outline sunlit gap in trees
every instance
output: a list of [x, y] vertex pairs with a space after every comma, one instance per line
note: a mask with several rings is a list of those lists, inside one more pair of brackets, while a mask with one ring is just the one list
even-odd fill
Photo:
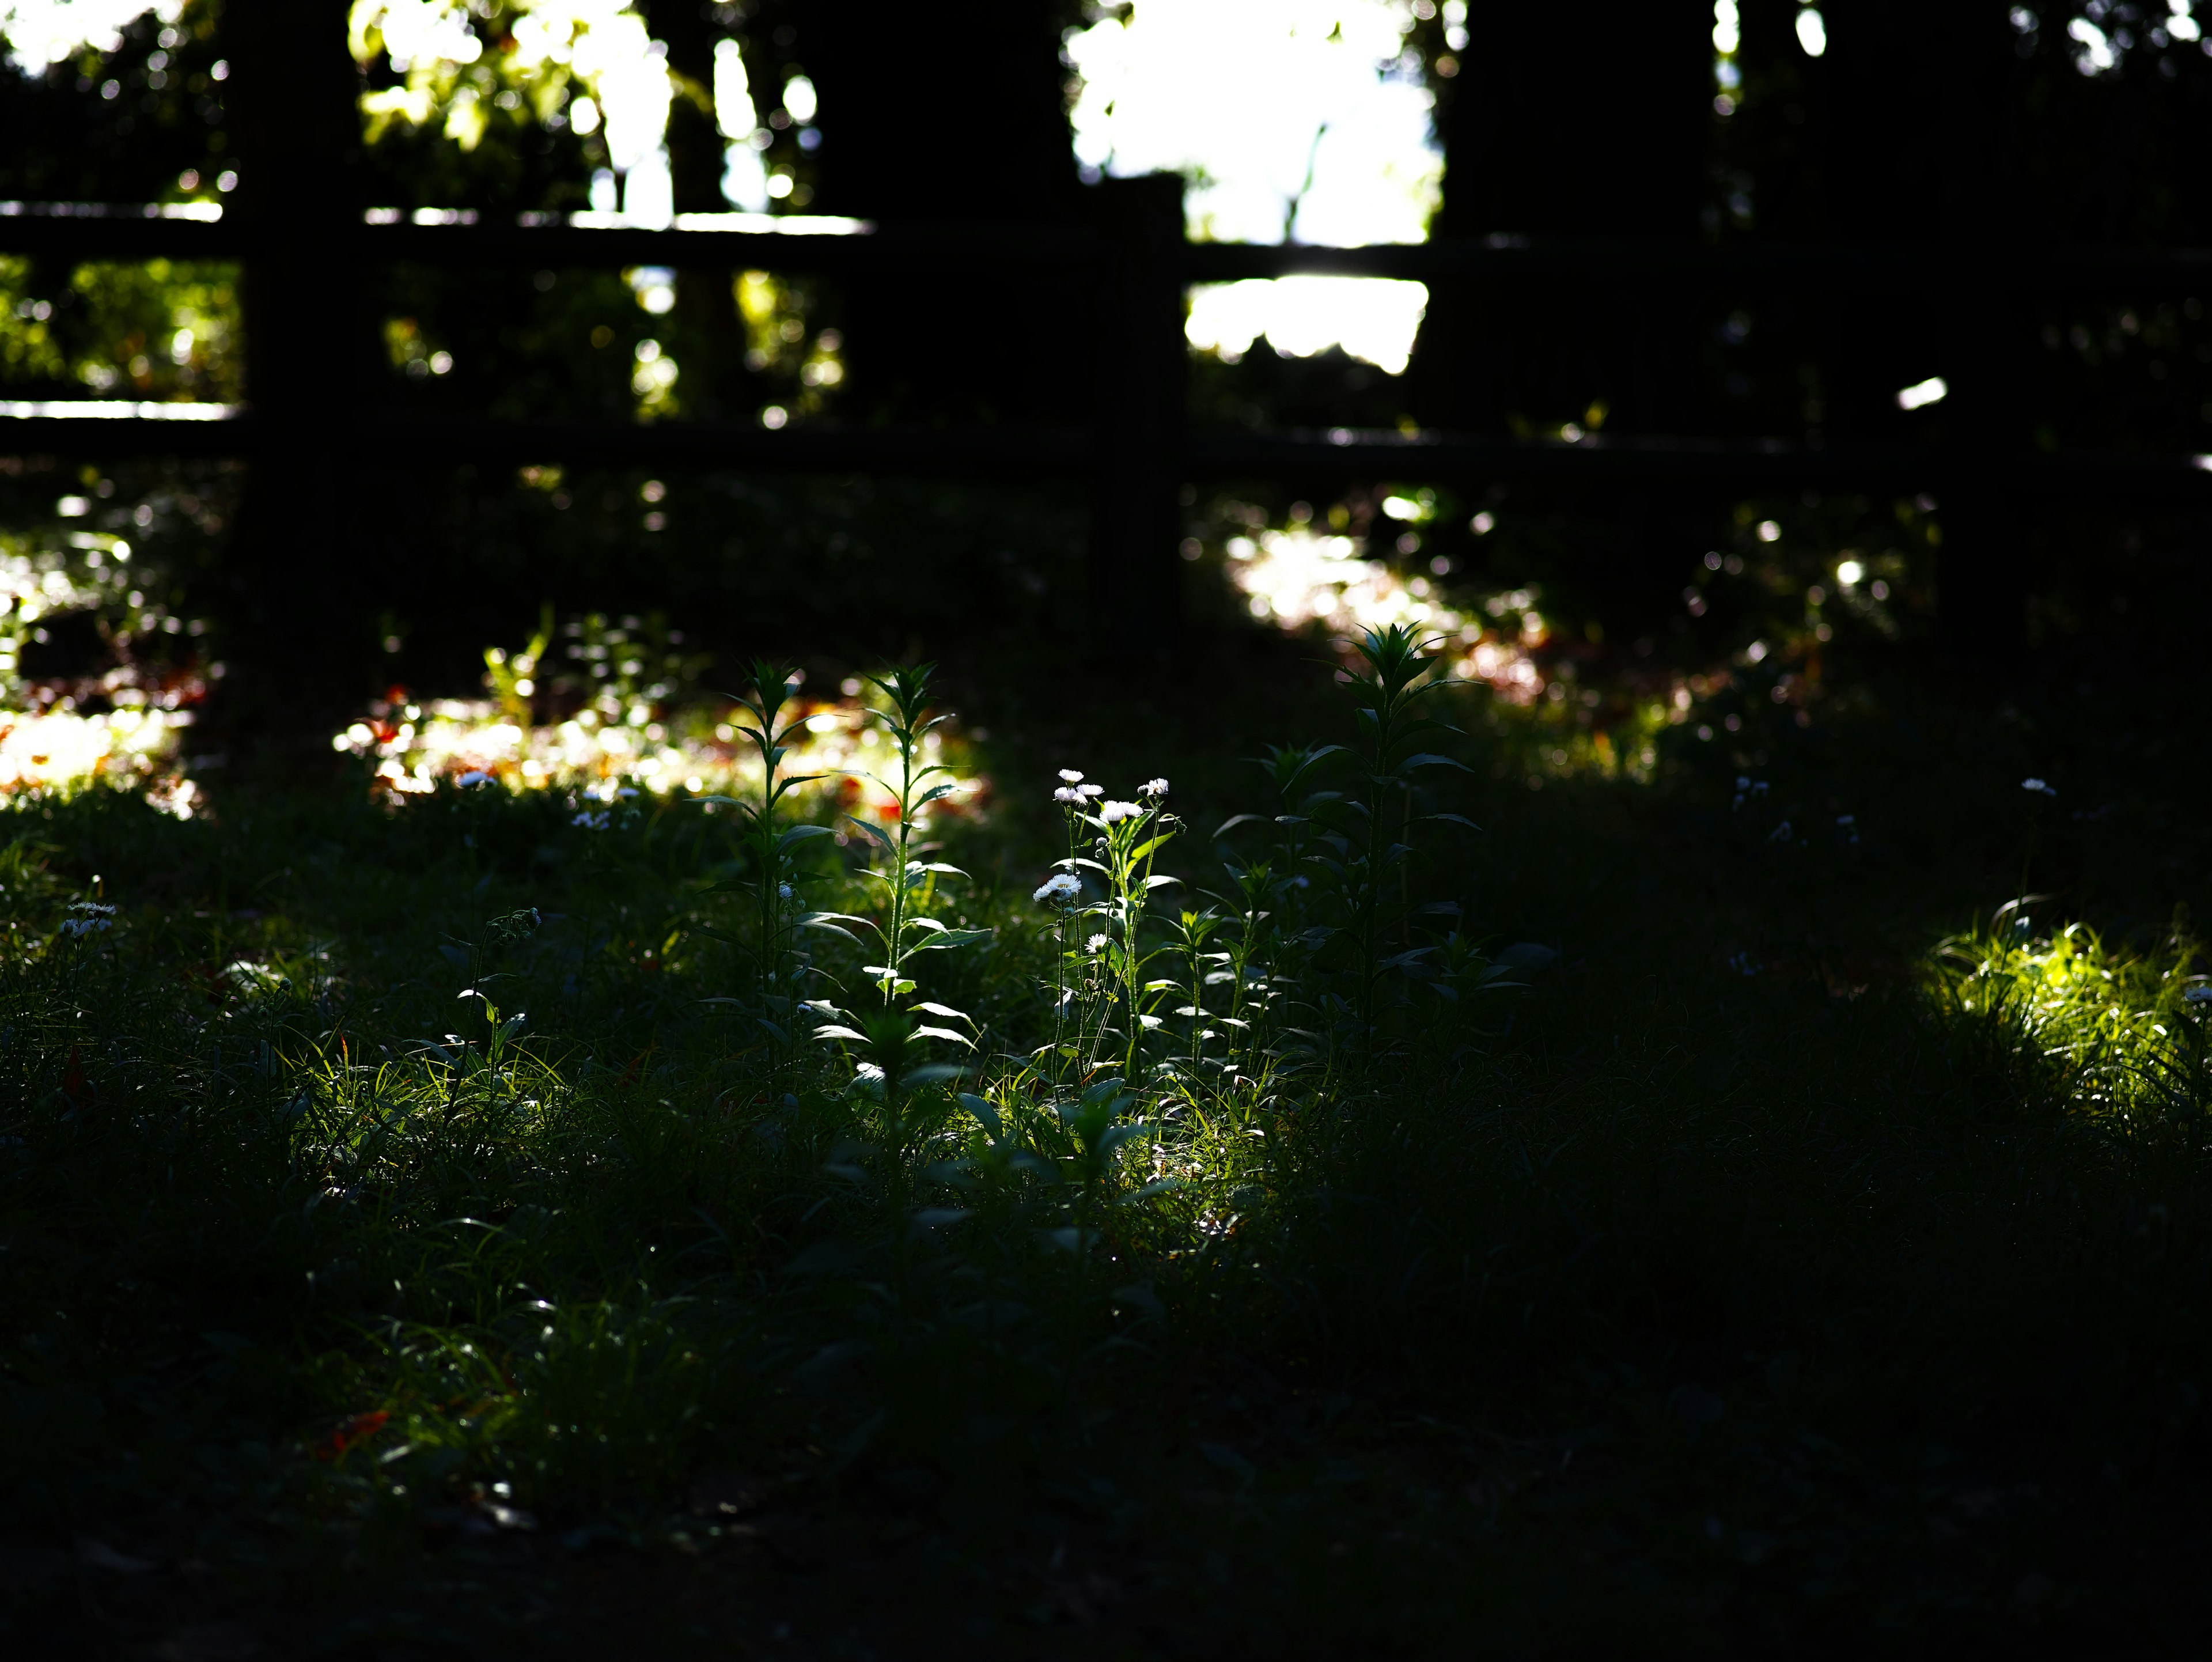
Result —
[[[1176, 171], [1193, 181], [1187, 201], [1188, 234], [1199, 240], [1350, 245], [1422, 241], [1440, 194], [1442, 167], [1421, 62], [1406, 43], [1407, 9], [1389, 0], [1182, 0], [1177, 5], [1139, 8], [1069, 35], [1065, 53], [1080, 87], [1072, 113], [1077, 159], [1089, 178]], [[1233, 362], [1263, 335], [1279, 352], [1308, 356], [1335, 345], [1395, 374], [1405, 368], [1428, 296], [1422, 284], [1374, 279], [1300, 277], [1201, 287], [1192, 293], [1189, 340]], [[1463, 33], [1466, 6], [1455, 1], [1441, 9], [1455, 37]]]
[[[665, 229], [675, 219], [673, 185], [666, 140], [669, 110], [674, 90], [662, 43], [653, 39], [642, 17], [623, 0], [532, 0], [516, 8], [495, 76], [505, 83], [491, 101], [505, 109], [529, 105], [538, 119], [602, 137], [607, 162], [590, 181], [591, 211], [629, 225]], [[462, 0], [356, 0], [349, 18], [354, 55], [365, 64], [383, 51], [405, 82], [367, 94], [362, 104], [373, 141], [380, 125], [397, 120], [421, 127], [441, 118], [446, 136], [471, 149], [482, 136], [488, 117], [472, 67], [485, 53]], [[734, 41], [717, 56], [712, 96], [729, 154], [725, 192], [739, 210], [763, 214], [774, 200], [804, 208], [788, 177], [769, 174], [759, 160], [766, 139]], [[811, 117], [813, 88], [801, 80], [783, 89], [782, 113], [803, 122]]]
[[9, 43], [9, 61], [19, 70], [35, 73], [51, 63], [58, 63], [88, 46], [100, 52], [113, 52], [121, 44], [124, 27], [149, 11], [164, 25], [175, 24], [183, 10], [183, 0], [0, 0], [0, 33]]
[[[1065, 52], [1079, 88], [1073, 113], [1077, 157], [1087, 177], [1176, 170], [1192, 179], [1188, 228], [1200, 239], [1350, 244], [1421, 240], [1437, 200], [1443, 168], [1422, 64], [1407, 42], [1407, 9], [1391, 0], [1184, 0], [1104, 20], [1069, 34]], [[371, 142], [386, 125], [440, 125], [446, 137], [472, 149], [498, 107], [602, 136], [607, 164], [591, 182], [590, 210], [568, 223], [692, 229], [860, 231], [853, 222], [793, 222], [806, 187], [765, 164], [771, 121], [797, 127], [803, 149], [815, 136], [816, 90], [803, 75], [778, 88], [751, 86], [736, 41], [722, 41], [713, 76], [715, 119], [726, 141], [727, 216], [676, 216], [665, 136], [672, 88], [663, 46], [623, 0], [532, 0], [517, 9], [492, 94], [483, 81], [484, 46], [460, 0], [356, 0], [349, 21], [356, 59], [386, 52], [404, 83], [365, 94], [362, 110]], [[1194, 295], [1192, 341], [1236, 357], [1262, 335], [1280, 350], [1304, 356], [1335, 344], [1395, 374], [1403, 370], [1427, 298], [1419, 285], [1368, 279], [1295, 277], [1200, 289]], [[0, 0], [0, 21], [24, 63], [106, 43], [143, 6], [121, 0]], [[1465, 0], [1443, 0], [1448, 40], [1465, 45]], [[1435, 15], [1433, 0], [1419, 0], [1413, 13]]]

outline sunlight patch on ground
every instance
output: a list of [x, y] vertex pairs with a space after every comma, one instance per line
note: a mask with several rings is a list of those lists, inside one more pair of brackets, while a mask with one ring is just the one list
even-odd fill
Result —
[[[184, 633], [185, 626], [135, 586], [141, 581], [130, 541], [102, 533], [72, 532], [61, 547], [40, 547], [21, 538], [0, 538], [0, 797], [37, 789], [70, 792], [95, 783], [147, 788], [156, 805], [189, 818], [198, 791], [177, 773], [180, 736], [207, 693], [206, 682], [197, 670], [164, 667], [143, 657], [147, 643]], [[96, 674], [25, 679], [24, 654], [47, 646], [52, 624], [88, 610], [100, 612], [106, 644], [125, 660]], [[82, 519], [94, 505], [89, 498], [67, 497], [59, 505], [64, 518]]]
[[[374, 761], [379, 788], [396, 798], [430, 794], [444, 783], [568, 792], [587, 815], [590, 803], [611, 803], [639, 794], [757, 796], [763, 779], [760, 757], [741, 732], [745, 718], [740, 710], [699, 711], [664, 723], [642, 704], [631, 707], [628, 719], [608, 720], [590, 708], [559, 721], [538, 722], [499, 698], [439, 700], [380, 705], [331, 740], [333, 750]], [[805, 721], [782, 765], [787, 775], [824, 776], [801, 794], [814, 807], [895, 820], [896, 812], [889, 792], [866, 776], [895, 768], [896, 755], [860, 700], [849, 695], [835, 701], [800, 700], [794, 708]], [[933, 807], [957, 817], [979, 813], [988, 794], [988, 782], [969, 772], [963, 736], [948, 723], [927, 735], [924, 758], [953, 769], [956, 790]]]
[[1384, 562], [1364, 557], [1363, 540], [1304, 526], [1231, 538], [1226, 545], [1231, 577], [1245, 597], [1252, 617], [1291, 629], [1318, 625], [1346, 640], [1362, 632], [1402, 624], [1444, 638], [1456, 679], [1482, 682], [1510, 703], [1528, 705], [1544, 694], [1548, 682], [1530, 652], [1547, 640], [1548, 628], [1526, 590], [1499, 598], [1493, 615], [1479, 617], [1446, 605], [1426, 577], [1402, 575]]
[[191, 782], [172, 776], [181, 731], [192, 721], [191, 712], [128, 706], [88, 715], [60, 708], [40, 712], [0, 711], [0, 794], [40, 788], [70, 789], [94, 783], [124, 784], [150, 783], [156, 803], [188, 817], [196, 790]]

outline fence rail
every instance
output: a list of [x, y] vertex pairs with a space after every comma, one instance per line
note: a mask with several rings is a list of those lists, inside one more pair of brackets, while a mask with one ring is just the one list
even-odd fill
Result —
[[[1093, 478], [1099, 493], [1101, 596], [1121, 605], [1155, 604], [1171, 578], [1179, 483], [1200, 477], [1404, 478], [1741, 490], [1812, 488], [1907, 491], [1960, 484], [2031, 498], [2099, 497], [2212, 505], [2212, 457], [1998, 452], [1985, 441], [1911, 447], [1616, 435], [1521, 441], [1436, 431], [1186, 431], [1182, 297], [1191, 284], [1304, 275], [1385, 277], [1508, 290], [1518, 284], [1667, 294], [1919, 295], [1969, 300], [2100, 294], [2137, 301], [2212, 292], [2212, 250], [1773, 245], [1468, 239], [1352, 247], [1191, 243], [1183, 235], [1179, 182], [1155, 179], [1109, 184], [1097, 224], [1056, 227], [803, 221], [764, 226], [758, 216], [693, 216], [659, 230], [577, 216], [497, 222], [453, 213], [297, 220], [249, 215], [188, 218], [154, 207], [0, 203], [0, 252], [68, 259], [237, 259], [282, 275], [263, 294], [313, 282], [319, 262], [472, 268], [626, 267], [885, 274], [1020, 273], [1088, 287], [1100, 346], [1095, 420], [1086, 424], [868, 427], [811, 423], [775, 430], [730, 423], [510, 420], [349, 411], [292, 389], [220, 421], [83, 417], [44, 411], [0, 415], [0, 451], [298, 457], [305, 447], [370, 447], [380, 455], [495, 462], [678, 460], [775, 469]], [[295, 295], [270, 332], [297, 326], [303, 310]]]
[[[1270, 433], [1191, 433], [1175, 447], [1182, 477], [1198, 481], [1279, 476], [1329, 479], [1406, 478], [1584, 484], [1599, 486], [1674, 484], [1756, 490], [1820, 489], [1907, 493], [1968, 480], [2031, 498], [2098, 498], [2212, 504], [2212, 459], [2064, 452], [2019, 459], [1965, 447], [1848, 446], [1821, 447], [1783, 442], [1601, 438], [1516, 442], [1443, 433], [1336, 429]], [[286, 441], [344, 450], [358, 446], [380, 457], [515, 465], [557, 461], [644, 464], [663, 460], [791, 471], [896, 472], [969, 477], [1070, 478], [1097, 467], [1102, 442], [1095, 428], [1073, 426], [801, 426], [771, 431], [751, 423], [681, 421], [641, 423], [368, 416], [287, 427]], [[260, 449], [268, 424], [250, 411], [219, 420], [0, 415], [0, 453], [248, 457]]]
[[[1314, 274], [1434, 282], [1458, 278], [1637, 285], [1671, 279], [1717, 289], [1923, 292], [1966, 289], [2053, 295], [2092, 293], [2162, 295], [2212, 292], [2212, 249], [1881, 244], [1695, 243], [1594, 239], [1535, 241], [1504, 236], [1346, 247], [1180, 242], [1174, 259], [1184, 285]], [[758, 216], [683, 216], [669, 228], [590, 222], [597, 215], [526, 216], [514, 220], [427, 215], [317, 229], [318, 241], [331, 253], [374, 264], [413, 263], [452, 267], [592, 265], [781, 270], [827, 274], [957, 270], [1084, 270], [1106, 258], [1110, 240], [1091, 228], [968, 223], [875, 226], [861, 222], [796, 222], [797, 229], [736, 228], [696, 222], [762, 218]], [[0, 253], [90, 259], [248, 259], [297, 234], [289, 224], [166, 216], [137, 204], [0, 204]]]

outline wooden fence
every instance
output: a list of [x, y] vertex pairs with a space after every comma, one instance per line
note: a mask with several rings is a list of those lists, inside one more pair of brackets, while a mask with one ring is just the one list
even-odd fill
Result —
[[[1190, 431], [1186, 417], [1185, 294], [1190, 284], [1308, 273], [1415, 279], [1446, 294], [1459, 284], [1493, 296], [1516, 285], [1568, 283], [1682, 300], [1882, 294], [1996, 301], [2051, 296], [2197, 295], [2212, 288], [2212, 252], [1527, 242], [1508, 238], [1358, 247], [1192, 243], [1184, 237], [1181, 180], [1159, 176], [1103, 183], [1092, 228], [1055, 228], [900, 225], [832, 234], [746, 228], [638, 228], [553, 222], [368, 223], [358, 210], [287, 214], [269, 207], [210, 222], [131, 208], [12, 204], [0, 212], [0, 251], [66, 259], [240, 259], [247, 270], [248, 405], [233, 417], [204, 422], [29, 414], [0, 417], [0, 453], [251, 454], [272, 463], [372, 445], [381, 454], [490, 462], [684, 460], [737, 467], [1090, 477], [1100, 503], [1094, 563], [1100, 600], [1125, 612], [1154, 607], [1173, 591], [1180, 489], [1192, 478], [1265, 476], [1428, 479], [1479, 486], [1510, 479], [1743, 492], [1809, 488], [1905, 492], [1942, 488], [2212, 506], [2212, 457], [2004, 452], [1975, 441], [1917, 447], [1817, 446], [1794, 441], [1620, 435], [1520, 442], [1446, 432], [1340, 429], [1268, 433]], [[364, 269], [401, 262], [448, 267], [631, 267], [878, 275], [971, 271], [1064, 285], [1089, 295], [1097, 350], [1092, 417], [1086, 424], [898, 427], [686, 422], [504, 421], [404, 417], [362, 409], [343, 380], [299, 368], [334, 273], [342, 295]]]

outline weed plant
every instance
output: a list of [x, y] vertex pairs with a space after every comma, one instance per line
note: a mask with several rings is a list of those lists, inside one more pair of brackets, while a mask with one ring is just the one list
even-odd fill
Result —
[[[1811, 807], [1852, 782], [1776, 768], [1765, 794], [1681, 767], [1650, 804], [1561, 790], [1477, 805], [1483, 761], [1413, 635], [1369, 637], [1328, 734], [1238, 763], [1245, 815], [1198, 763], [1117, 795], [1066, 769], [1048, 842], [927, 820], [934, 679], [908, 666], [874, 680], [890, 813], [819, 824], [793, 817], [782, 667], [749, 678], [763, 785], [744, 800], [644, 799], [587, 824], [552, 797], [441, 788], [398, 808], [245, 795], [187, 825], [106, 793], [19, 803], [0, 860], [10, 933], [0, 975], [0, 1351], [16, 1551], [52, 1538], [201, 1571], [210, 1598], [386, 1608], [330, 1642], [388, 1649], [413, 1608], [464, 1634], [504, 1620], [501, 1577], [534, 1574], [556, 1606], [598, 1552], [634, 1567], [628, 1621], [651, 1624], [663, 1566], [739, 1564], [759, 1537], [838, 1553], [837, 1516], [921, 1511], [975, 1574], [889, 1568], [884, 1623], [963, 1622], [1012, 1653], [1032, 1622], [1147, 1603], [1197, 1644], [1433, 1653], [1477, 1628], [1525, 1648], [1807, 1642], [1809, 1635], [2104, 1631], [2130, 1610], [2126, 1558], [2154, 1536], [2189, 1537], [2207, 1368], [2203, 966], [2185, 928], [2138, 944], [2007, 911], [1875, 976], [1852, 930], [1882, 816], [1861, 807], [1868, 847], [1808, 841]], [[36, 1638], [69, 1619], [63, 1582], [27, 1580], [10, 1631]], [[1709, 907], [1693, 885], [1718, 871], [1741, 892]]]

